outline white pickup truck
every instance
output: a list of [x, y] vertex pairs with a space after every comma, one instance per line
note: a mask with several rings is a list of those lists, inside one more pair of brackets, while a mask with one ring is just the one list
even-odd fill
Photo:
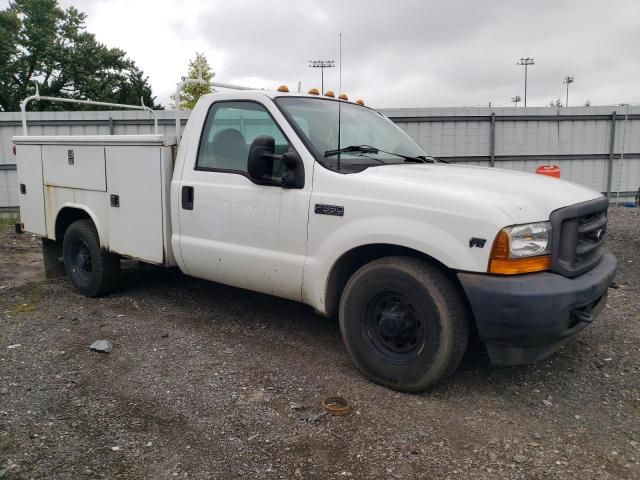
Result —
[[551, 177], [496, 169], [446, 164], [433, 159], [387, 118], [371, 108], [342, 99], [295, 93], [244, 90], [219, 92], [202, 97], [191, 114], [178, 149], [175, 137], [160, 135], [108, 136], [15, 136], [21, 215], [25, 230], [41, 236], [47, 274], [61, 273], [60, 258], [74, 287], [89, 297], [106, 295], [116, 287], [121, 256], [168, 267], [177, 265], [185, 274], [306, 303], [322, 314], [338, 317], [344, 342], [355, 365], [371, 380], [400, 391], [423, 390], [455, 371], [465, 351], [470, 333], [476, 331], [494, 364], [511, 365], [542, 359], [591, 322], [603, 308], [617, 260], [604, 248], [608, 201], [598, 192]]

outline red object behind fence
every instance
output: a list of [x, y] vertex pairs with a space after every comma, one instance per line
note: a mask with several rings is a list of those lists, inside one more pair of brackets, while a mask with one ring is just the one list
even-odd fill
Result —
[[541, 165], [536, 168], [536, 173], [553, 177], [560, 178], [561, 174], [560, 173], [560, 168], [556, 165]]

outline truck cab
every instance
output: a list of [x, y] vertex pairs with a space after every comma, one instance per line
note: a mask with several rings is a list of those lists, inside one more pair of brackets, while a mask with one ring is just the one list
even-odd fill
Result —
[[[599, 193], [555, 178], [496, 169], [447, 164], [432, 158], [386, 117], [367, 106], [331, 97], [283, 92], [241, 90], [204, 95], [191, 114], [181, 139], [158, 135], [145, 138], [17, 137], [19, 179], [30, 184], [20, 203], [26, 229], [42, 236], [49, 265], [62, 256], [65, 270], [77, 288], [91, 296], [107, 294], [116, 285], [119, 258], [125, 256], [168, 266], [177, 265], [185, 274], [306, 303], [323, 315], [338, 317], [345, 344], [356, 366], [372, 381], [403, 391], [423, 390], [454, 371], [465, 352], [470, 332], [477, 332], [494, 364], [511, 365], [543, 359], [593, 320], [605, 305], [607, 289], [616, 272], [616, 260], [604, 247], [608, 200]], [[84, 162], [104, 162], [105, 169], [78, 172], [78, 165], [54, 159], [51, 143]], [[69, 172], [54, 181], [39, 172], [54, 171], [55, 161]], [[96, 148], [80, 156], [77, 146]]]

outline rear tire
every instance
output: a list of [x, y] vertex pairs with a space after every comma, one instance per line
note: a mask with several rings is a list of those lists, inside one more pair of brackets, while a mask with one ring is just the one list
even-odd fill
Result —
[[66, 231], [63, 241], [63, 256], [66, 273], [77, 290], [87, 297], [97, 297], [106, 295], [115, 289], [119, 275], [120, 263], [119, 257], [101, 248], [97, 230], [91, 220], [86, 219], [73, 222]]
[[344, 342], [354, 363], [370, 380], [394, 390], [411, 392], [427, 389], [456, 370], [466, 350], [469, 333], [469, 315], [466, 302], [458, 286], [439, 268], [423, 260], [407, 257], [386, 257], [369, 263], [360, 268], [348, 281], [341, 298], [339, 314], [340, 326]]

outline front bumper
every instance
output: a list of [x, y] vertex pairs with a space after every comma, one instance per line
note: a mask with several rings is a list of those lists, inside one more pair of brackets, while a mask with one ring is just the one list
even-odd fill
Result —
[[514, 365], [534, 362], [551, 354], [573, 335], [590, 324], [606, 304], [608, 286], [614, 279], [618, 261], [606, 250], [598, 265], [577, 277], [569, 278], [553, 273], [545, 272], [513, 276], [496, 276], [474, 273], [458, 273], [458, 277], [464, 289], [474, 315], [480, 339], [485, 342], [492, 363], [499, 365]]

